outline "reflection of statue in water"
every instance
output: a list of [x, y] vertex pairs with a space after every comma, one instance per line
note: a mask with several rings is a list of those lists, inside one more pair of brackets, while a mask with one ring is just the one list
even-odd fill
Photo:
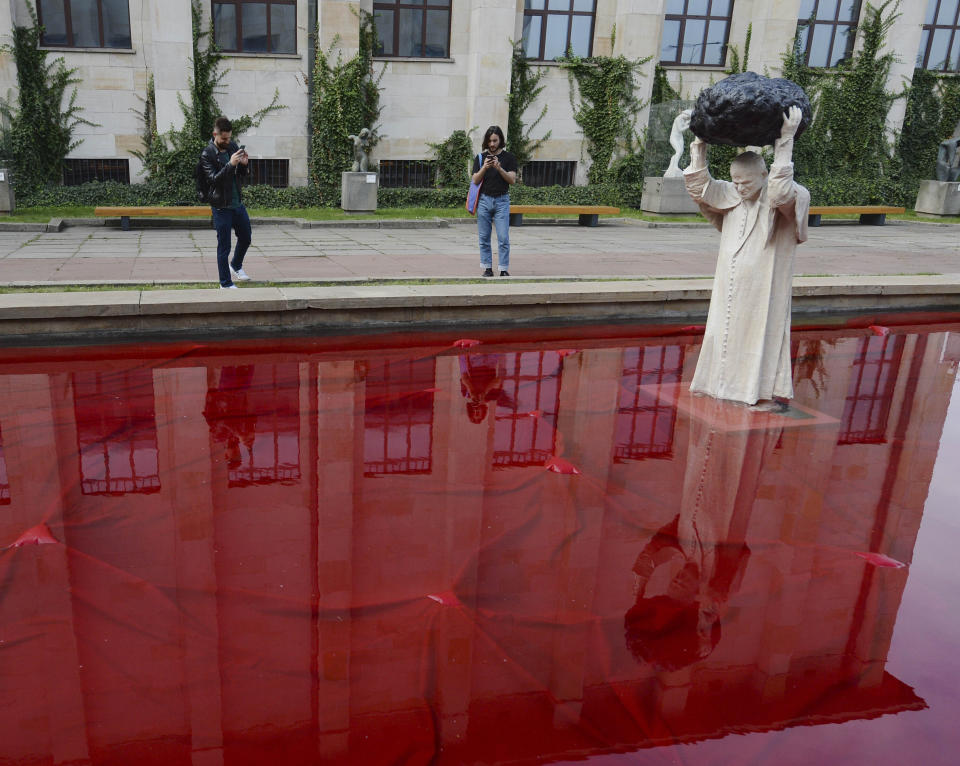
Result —
[[252, 381], [254, 368], [252, 365], [224, 366], [220, 373], [219, 386], [208, 390], [203, 413], [208, 424], [213, 440], [224, 445], [224, 458], [229, 469], [239, 468], [242, 461], [241, 444], [252, 455], [255, 433], [255, 417], [248, 414], [247, 392]]
[[459, 358], [461, 373], [461, 393], [466, 399], [466, 409], [468, 417], [472, 423], [479, 424], [485, 420], [488, 412], [487, 402], [492, 401], [497, 402], [508, 398], [502, 389], [506, 371], [504, 355], [499, 353], [485, 354], [462, 354]]
[[371, 131], [366, 127], [360, 130], [358, 135], [347, 135], [353, 141], [354, 151], [354, 161], [350, 171], [354, 172], [367, 172], [369, 163], [368, 153], [372, 137]]
[[942, 141], [939, 147], [936, 163], [936, 179], [940, 181], [953, 182], [960, 181], [960, 124], [952, 138]]
[[[779, 438], [780, 429], [724, 432], [714, 428], [699, 418], [690, 420], [690, 437], [680, 510], [676, 517], [653, 536], [637, 558], [632, 570], [636, 579], [636, 601], [624, 616], [625, 643], [637, 661], [649, 663], [661, 670], [676, 670], [709, 656], [721, 638], [721, 625], [728, 601], [738, 590], [751, 552], [745, 540], [764, 463]], [[701, 398], [691, 400], [701, 416], [725, 406], [716, 400]]]
[[684, 148], [684, 139], [683, 132], [689, 128], [693, 109], [687, 109], [680, 112], [673, 122], [670, 135], [669, 142], [674, 151], [667, 169], [664, 173], [664, 178], [683, 178], [683, 173], [679, 166], [679, 164]]

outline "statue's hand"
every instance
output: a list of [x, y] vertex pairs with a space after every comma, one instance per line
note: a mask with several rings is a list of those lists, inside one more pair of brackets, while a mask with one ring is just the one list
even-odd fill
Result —
[[693, 109], [686, 109], [679, 113], [678, 117], [676, 119], [676, 125], [681, 130], [687, 130], [690, 126]]
[[788, 111], [784, 114], [784, 120], [781, 129], [781, 139], [791, 139], [796, 133], [802, 120], [803, 115], [802, 110], [796, 105], [790, 107]]

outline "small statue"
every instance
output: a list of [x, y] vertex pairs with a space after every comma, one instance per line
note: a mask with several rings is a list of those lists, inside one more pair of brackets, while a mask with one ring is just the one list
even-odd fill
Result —
[[957, 182], [960, 178], [960, 131], [955, 131], [954, 136], [940, 143], [936, 162], [936, 181]]
[[683, 173], [679, 166], [679, 162], [685, 146], [684, 141], [683, 132], [689, 128], [693, 109], [687, 109], [680, 112], [673, 122], [670, 135], [669, 142], [674, 151], [674, 153], [670, 160], [668, 168], [664, 173], [664, 178], [683, 178]]
[[353, 141], [354, 151], [354, 161], [351, 168], [351, 172], [367, 172], [369, 161], [368, 153], [370, 146], [372, 137], [371, 130], [364, 128], [360, 130], [358, 135], [347, 135]]

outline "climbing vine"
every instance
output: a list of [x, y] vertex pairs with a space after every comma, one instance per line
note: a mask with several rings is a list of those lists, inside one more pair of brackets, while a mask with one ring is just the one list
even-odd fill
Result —
[[912, 185], [924, 179], [933, 178], [939, 143], [952, 135], [960, 119], [960, 76], [954, 75], [940, 76], [928, 70], [917, 68], [914, 72], [908, 94], [903, 127], [897, 143], [897, 156], [901, 170], [900, 176]]
[[359, 43], [357, 54], [345, 61], [341, 50], [334, 54], [340, 38], [335, 38], [327, 50], [318, 46], [313, 74], [313, 91], [311, 109], [311, 141], [310, 178], [317, 190], [322, 204], [333, 205], [339, 202], [341, 190], [341, 173], [349, 169], [353, 160], [353, 144], [347, 135], [356, 134], [363, 128], [369, 128], [374, 136], [370, 146], [376, 145], [378, 123], [381, 111], [379, 85], [386, 67], [376, 76], [373, 69], [373, 54], [378, 40], [372, 14], [359, 10]]
[[[67, 68], [63, 57], [47, 61], [48, 53], [39, 47], [42, 31], [33, 5], [28, 3], [27, 8], [31, 18], [31, 26], [13, 26], [13, 44], [2, 49], [12, 54], [16, 68], [18, 92], [15, 105], [0, 99], [0, 114], [8, 126], [0, 135], [0, 157], [12, 166], [14, 183], [18, 189], [36, 188], [61, 181], [64, 158], [82, 142], [74, 139], [74, 130], [80, 125], [95, 126], [79, 114], [83, 109], [76, 104], [77, 92], [75, 85], [80, 82], [75, 68]], [[64, 107], [64, 98], [69, 90], [70, 94]]]
[[521, 177], [523, 167], [531, 160], [533, 155], [551, 136], [551, 130], [536, 140], [532, 137], [532, 133], [544, 118], [549, 106], [544, 105], [538, 116], [529, 124], [524, 121], [524, 114], [546, 87], [541, 82], [548, 70], [542, 68], [535, 71], [527, 57], [520, 42], [513, 42], [513, 48], [511, 70], [511, 87], [508, 100], [507, 149], [515, 156]]
[[642, 68], [651, 58], [631, 60], [622, 55], [614, 57], [601, 56], [581, 57], [570, 55], [559, 60], [562, 67], [567, 70], [570, 80], [570, 99], [574, 119], [586, 139], [586, 148], [591, 160], [588, 176], [589, 183], [601, 183], [608, 179], [611, 162], [618, 151], [625, 155], [637, 153], [643, 142], [636, 130], [636, 118], [646, 103], [636, 95], [636, 78], [642, 75]]
[[436, 184], [438, 188], [457, 188], [462, 190], [468, 186], [470, 179], [471, 160], [473, 156], [473, 146], [468, 131], [456, 130], [444, 142], [428, 144], [434, 153], [437, 171]]
[[[173, 191], [192, 186], [192, 174], [200, 153], [209, 140], [215, 119], [222, 113], [216, 97], [229, 70], [221, 69], [224, 57], [212, 39], [212, 29], [209, 24], [204, 28], [201, 0], [191, 0], [192, 37], [192, 61], [193, 73], [189, 80], [189, 102], [178, 95], [179, 106], [184, 118], [183, 126], [161, 134], [157, 131], [155, 94], [152, 75], [148, 79], [148, 87], [144, 110], [141, 115], [144, 119], [144, 151], [134, 153], [142, 160], [149, 180]], [[279, 91], [275, 90], [272, 102], [251, 115], [245, 114], [231, 119], [234, 135], [238, 136], [251, 127], [259, 126], [265, 117], [287, 107], [279, 103]]]

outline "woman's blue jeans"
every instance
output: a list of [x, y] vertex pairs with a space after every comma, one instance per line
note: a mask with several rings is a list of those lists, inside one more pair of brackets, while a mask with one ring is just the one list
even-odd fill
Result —
[[508, 271], [510, 249], [509, 234], [510, 199], [509, 194], [493, 197], [481, 193], [477, 211], [480, 257], [482, 267], [492, 269], [491, 227], [496, 226], [498, 245], [498, 262], [500, 271]]

